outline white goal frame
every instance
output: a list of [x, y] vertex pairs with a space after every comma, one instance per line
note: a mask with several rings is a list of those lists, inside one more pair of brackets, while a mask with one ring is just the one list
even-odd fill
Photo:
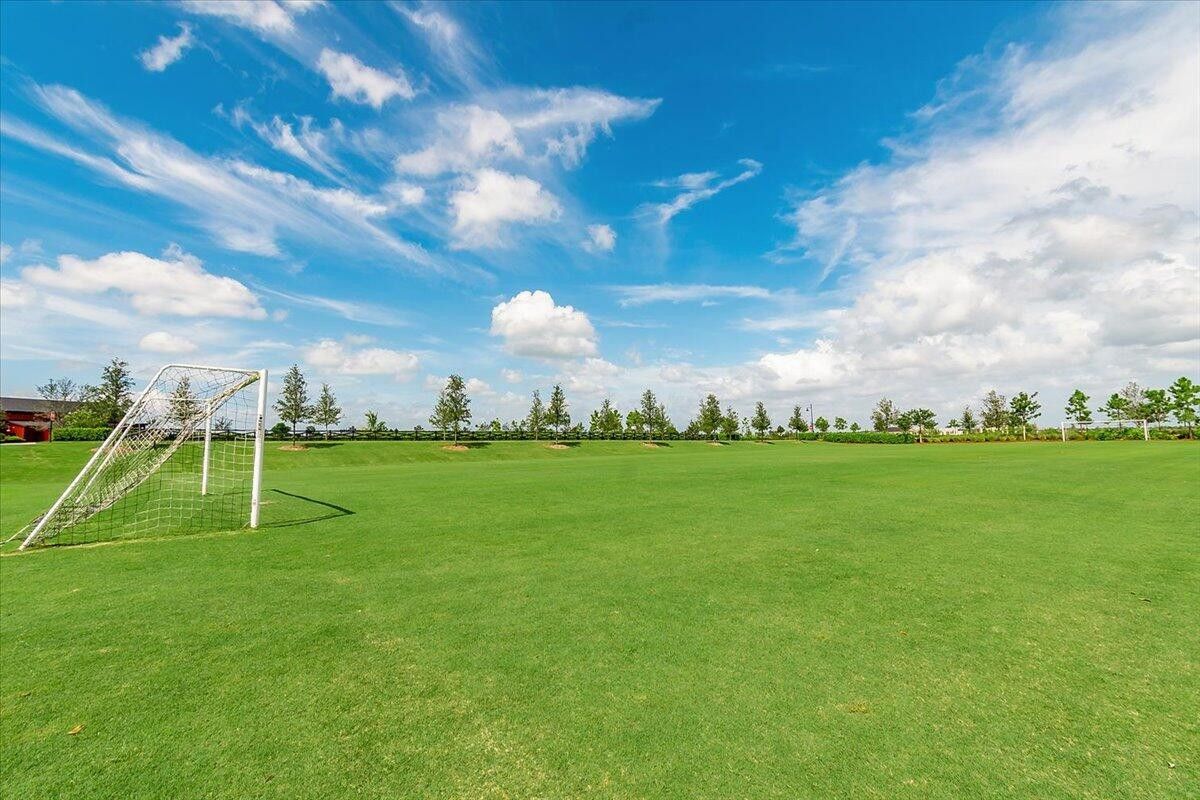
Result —
[[1062, 442], [1068, 442], [1068, 430], [1081, 428], [1085, 430], [1092, 428], [1111, 428], [1122, 429], [1126, 427], [1134, 427], [1138, 425], [1142, 427], [1144, 441], [1150, 441], [1148, 419], [1125, 419], [1123, 420], [1109, 420], [1102, 422], [1088, 422], [1068, 424], [1066, 421], [1061, 424]]
[[[260, 520], [261, 484], [263, 461], [268, 374], [266, 369], [251, 369], [172, 363], [160, 368], [124, 414], [122, 419], [54, 503], [39, 519], [18, 549], [24, 550], [39, 542], [47, 524], [74, 493], [85, 476], [91, 476], [81, 490], [86, 491], [112, 460], [130, 430], [130, 424], [148, 404], [151, 392], [167, 370], [198, 370], [245, 375], [248, 380], [243, 389], [257, 382], [257, 411], [254, 433], [249, 515], [249, 528], [257, 528]], [[200, 482], [200, 495], [208, 494], [210, 464], [212, 449], [213, 419], [232, 394], [214, 406], [210, 400], [204, 409], [204, 432]], [[129, 494], [164, 463], [179, 444], [177, 439], [164, 458], [143, 478], [125, 489], [121, 497]], [[109, 503], [119, 502], [120, 496]]]

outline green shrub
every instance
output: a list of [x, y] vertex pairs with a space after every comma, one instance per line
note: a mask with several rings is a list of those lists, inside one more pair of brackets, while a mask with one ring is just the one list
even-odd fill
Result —
[[892, 444], [911, 444], [917, 440], [911, 434], [865, 431], [858, 432], [830, 432], [821, 436], [825, 441], [841, 443]]
[[104, 441], [108, 436], [112, 429], [105, 427], [86, 427], [64, 426], [53, 429], [53, 441]]

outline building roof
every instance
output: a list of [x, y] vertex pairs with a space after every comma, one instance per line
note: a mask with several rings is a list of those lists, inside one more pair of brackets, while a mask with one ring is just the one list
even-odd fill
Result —
[[68, 413], [80, 407], [83, 403], [76, 401], [52, 401], [39, 398], [7, 397], [0, 397], [0, 408], [7, 412], [42, 413], [55, 412], [59, 414]]

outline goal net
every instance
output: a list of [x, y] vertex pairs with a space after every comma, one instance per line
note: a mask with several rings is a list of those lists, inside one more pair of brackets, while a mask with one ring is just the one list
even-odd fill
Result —
[[21, 545], [21, 550], [39, 544], [75, 544], [187, 532], [257, 527], [266, 397], [266, 371], [172, 364], [163, 367], [131, 406], [128, 412], [50, 509], [39, 519]]

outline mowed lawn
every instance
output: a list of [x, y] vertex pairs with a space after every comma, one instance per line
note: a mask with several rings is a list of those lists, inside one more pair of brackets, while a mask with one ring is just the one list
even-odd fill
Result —
[[[451, 454], [432, 443], [344, 443], [268, 456], [263, 529], [0, 556], [0, 795], [6, 798], [264, 797], [1065, 798], [1179, 798], [1200, 796], [1200, 446], [1186, 442], [883, 446], [782, 442], [769, 445], [678, 443], [652, 451], [636, 443], [587, 443], [556, 452], [539, 443], [501, 443]], [[94, 444], [0, 448], [0, 529], [6, 538], [52, 501]]]

